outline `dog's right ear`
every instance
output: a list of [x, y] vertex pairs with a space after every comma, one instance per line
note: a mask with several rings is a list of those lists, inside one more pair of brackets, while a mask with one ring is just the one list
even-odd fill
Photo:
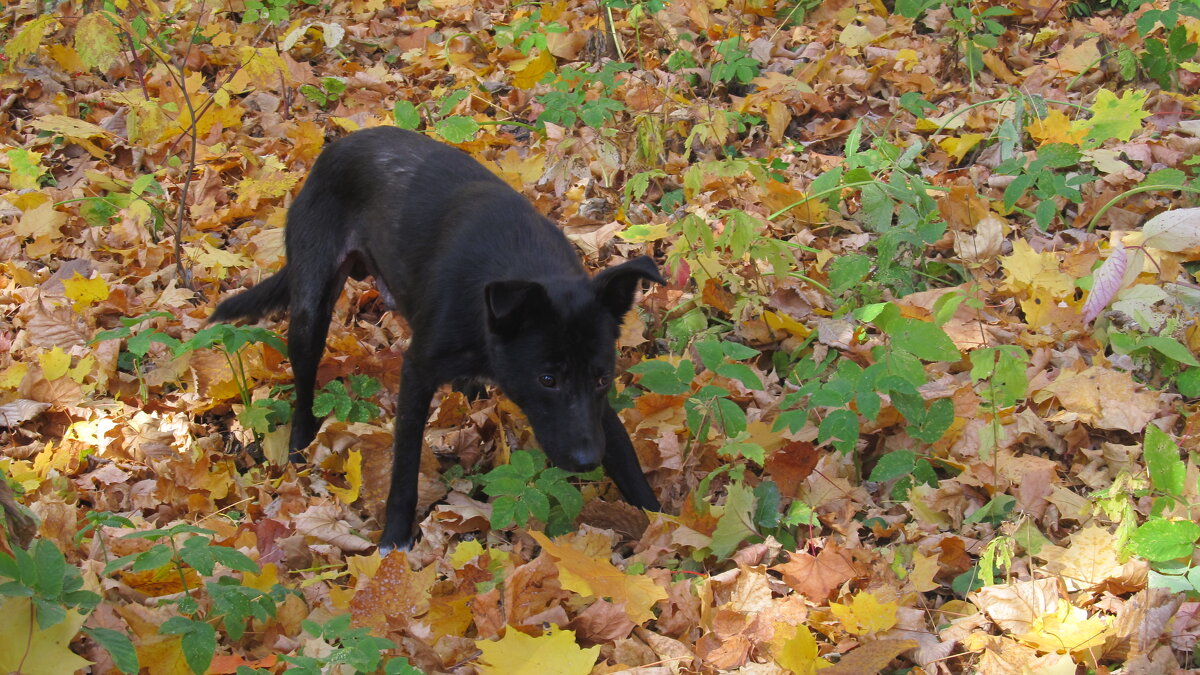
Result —
[[541, 315], [549, 305], [549, 297], [544, 287], [537, 282], [522, 280], [495, 281], [486, 285], [484, 290], [488, 327], [491, 333], [503, 336], [511, 335], [519, 331], [530, 321]]

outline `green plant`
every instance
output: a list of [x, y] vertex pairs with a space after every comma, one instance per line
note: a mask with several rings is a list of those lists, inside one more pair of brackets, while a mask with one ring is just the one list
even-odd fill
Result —
[[287, 595], [297, 593], [277, 584], [268, 592], [241, 585], [240, 580], [227, 576], [204, 582], [205, 595], [199, 597], [190, 586], [187, 570], [191, 569], [205, 577], [213, 577], [217, 563], [235, 571], [259, 573], [260, 569], [254, 561], [235, 549], [213, 543], [214, 531], [187, 524], [179, 524], [166, 528], [135, 532], [122, 536], [127, 539], [144, 539], [155, 543], [147, 550], [111, 560], [105, 565], [104, 574], [110, 574], [127, 566], [133, 571], [172, 570], [176, 573], [185, 592], [173, 602], [180, 613], [164, 622], [159, 632], [182, 636], [183, 654], [190, 669], [198, 675], [206, 672], [217, 649], [217, 636], [214, 624], [219, 623], [232, 640], [240, 640], [250, 619], [265, 620], [276, 615], [276, 607]]
[[[290, 11], [298, 0], [244, 0], [245, 11], [242, 16], [242, 23], [253, 23], [261, 21], [265, 23], [276, 24], [287, 21], [290, 17]], [[318, 5], [321, 0], [301, 0], [305, 5]]]
[[[531, 517], [546, 524], [545, 532], [552, 537], [572, 530], [575, 519], [582, 510], [583, 500], [579, 490], [567, 480], [572, 474], [556, 467], [548, 467], [545, 455], [538, 451], [522, 450], [511, 453], [509, 464], [496, 467], [478, 479], [485, 493], [493, 497], [491, 523], [493, 528], [499, 529], [511, 526], [527, 527]], [[585, 477], [599, 476], [598, 470], [581, 476]]]
[[[1116, 53], [1122, 76], [1131, 81], [1139, 70], [1165, 89], [1173, 90], [1178, 89], [1177, 72], [1181, 65], [1189, 61], [1196, 55], [1198, 45], [1189, 39], [1187, 28], [1180, 20], [1180, 15], [1196, 18], [1200, 16], [1200, 8], [1194, 3], [1175, 0], [1164, 9], [1150, 8], [1137, 19], [1137, 28], [1141, 41], [1142, 52], [1136, 52], [1125, 46], [1121, 46]], [[1165, 38], [1152, 36], [1162, 24]]]
[[364, 400], [378, 393], [382, 386], [379, 380], [369, 376], [353, 374], [349, 376], [349, 391], [341, 381], [329, 381], [316, 395], [313, 402], [313, 414], [318, 417], [325, 417], [332, 412], [339, 421], [350, 422], [367, 422], [379, 415], [379, 408], [372, 402]]
[[1038, 205], [1032, 214], [1039, 228], [1045, 231], [1061, 209], [1058, 200], [1079, 204], [1084, 199], [1079, 187], [1095, 180], [1096, 176], [1086, 173], [1059, 173], [1056, 169], [1064, 169], [1076, 166], [1082, 157], [1082, 153], [1072, 145], [1057, 143], [1039, 147], [1033, 160], [1027, 160], [1024, 155], [1017, 155], [1001, 163], [996, 169], [997, 174], [1016, 176], [1004, 191], [1003, 207], [1011, 212], [1026, 194], [1030, 194]]
[[735, 81], [742, 84], [747, 84], [757, 76], [762, 65], [758, 60], [751, 56], [749, 50], [743, 45], [743, 40], [739, 35], [716, 43], [715, 52], [722, 58], [712, 65], [712, 81], [727, 83]]
[[351, 614], [343, 614], [333, 617], [322, 625], [310, 620], [301, 621], [301, 626], [305, 632], [321, 643], [324, 648], [315, 650], [323, 653], [319, 656], [289, 655], [282, 656], [282, 660], [291, 665], [286, 672], [297, 675], [322, 675], [329, 672], [345, 672], [342, 667], [348, 667], [355, 673], [369, 674], [378, 672], [382, 663], [384, 675], [422, 675], [421, 671], [412, 666], [406, 658], [398, 657], [385, 660], [384, 651], [397, 648], [395, 643], [388, 639], [372, 636], [368, 627], [351, 627]]
[[891, 405], [907, 420], [906, 433], [918, 442], [933, 443], [943, 435], [954, 419], [953, 403], [948, 399], [938, 399], [927, 403], [917, 390], [927, 382], [923, 361], [957, 362], [962, 356], [946, 333], [936, 324], [901, 316], [898, 307], [891, 303], [878, 303], [855, 311], [854, 316], [860, 321], [874, 325], [888, 341], [871, 349], [872, 363], [864, 368], [850, 358], [839, 358], [836, 352], [829, 352], [819, 362], [809, 354], [797, 360], [787, 378], [797, 389], [784, 398], [781, 413], [774, 424], [776, 429], [787, 427], [794, 432], [806, 425], [812, 414], [821, 413], [817, 442], [829, 443], [843, 453], [851, 453], [860, 437], [860, 415], [874, 422], [882, 407], [881, 393], [888, 395]]
[[102, 331], [96, 334], [90, 343], [94, 345], [104, 341], [126, 339], [125, 349], [119, 353], [117, 365], [121, 370], [134, 373], [139, 383], [139, 397], [144, 401], [147, 397], [148, 393], [143, 376], [143, 366], [146, 357], [153, 343], [162, 344], [172, 350], [177, 349], [181, 343], [178, 339], [166, 334], [155, 328], [134, 333], [135, 328], [146, 321], [157, 318], [174, 318], [170, 313], [163, 311], [154, 311], [133, 318], [121, 317], [117, 320], [122, 324], [119, 328]]
[[557, 34], [567, 32], [568, 28], [557, 22], [542, 22], [542, 9], [535, 9], [527, 15], [518, 17], [509, 25], [496, 25], [495, 30], [495, 42], [497, 47], [513, 46], [523, 54], [528, 54], [532, 49], [547, 50], [547, 34]]
[[543, 83], [549, 83], [551, 90], [537, 96], [536, 100], [545, 107], [536, 120], [539, 124], [550, 123], [571, 127], [578, 121], [597, 129], [613, 119], [616, 112], [625, 110], [625, 104], [613, 98], [617, 84], [617, 74], [631, 69], [634, 65], [610, 60], [594, 72], [572, 67], [564, 68], [556, 74], [547, 74], [543, 79]]
[[323, 108], [337, 102], [345, 91], [347, 86], [344, 79], [332, 76], [326, 76], [319, 79], [319, 86], [308, 84], [301, 85], [299, 90], [302, 95]]
[[961, 46], [965, 63], [972, 82], [983, 69], [983, 50], [995, 49], [998, 44], [998, 38], [1004, 34], [1005, 28], [994, 18], [1013, 15], [1013, 10], [1003, 6], [987, 6], [978, 11], [974, 3], [956, 2], [951, 9], [951, 17], [946, 23], [946, 28], [952, 33], [955, 44]]
[[228, 363], [244, 407], [238, 418], [244, 425], [258, 434], [268, 433], [287, 421], [287, 405], [276, 399], [251, 400], [251, 384], [245, 370], [242, 351], [247, 345], [262, 343], [285, 355], [287, 351], [285, 343], [279, 334], [269, 329], [253, 326], [235, 326], [227, 324], [213, 324], [202, 329], [185, 342], [178, 345], [174, 350], [176, 355], [189, 351], [206, 348], [219, 348]]

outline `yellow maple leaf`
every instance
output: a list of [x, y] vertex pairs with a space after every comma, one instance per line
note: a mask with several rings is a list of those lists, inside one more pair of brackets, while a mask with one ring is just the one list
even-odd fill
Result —
[[14, 389], [18, 387], [28, 372], [29, 364], [22, 362], [16, 362], [0, 372], [0, 388], [7, 389]]
[[545, 635], [534, 637], [525, 634], [509, 625], [503, 638], [496, 641], [482, 640], [475, 642], [481, 651], [479, 671], [485, 675], [543, 675], [550, 672], [559, 675], [585, 675], [591, 671], [601, 650], [599, 646], [583, 649], [576, 644], [574, 631], [552, 628]]
[[656, 602], [667, 598], [667, 591], [646, 576], [625, 574], [607, 559], [596, 558], [569, 546], [558, 545], [540, 532], [530, 531], [530, 535], [552, 556], [558, 560], [559, 580], [564, 588], [585, 596], [612, 598], [614, 604], [623, 605], [629, 619], [639, 625], [654, 618], [651, 608]]
[[137, 642], [136, 649], [139, 661], [150, 675], [191, 675], [192, 671], [188, 665], [183, 650], [182, 637], [178, 635], [151, 635]]
[[194, 247], [188, 250], [189, 257], [198, 265], [215, 270], [221, 271], [225, 268], [232, 267], [250, 267], [253, 263], [246, 257], [236, 253], [216, 248], [206, 240], [201, 242], [201, 250], [197, 251]]
[[459, 543], [449, 557], [449, 561], [454, 569], [461, 569], [466, 563], [482, 554], [484, 551], [482, 544], [477, 540], [470, 540]]
[[797, 675], [814, 675], [818, 670], [833, 665], [828, 661], [819, 657], [815, 638], [806, 626], [801, 625], [796, 628], [795, 635], [786, 642], [775, 657], [775, 662], [780, 666]]
[[51, 381], [56, 380], [66, 375], [70, 367], [71, 359], [70, 355], [65, 352], [60, 347], [56, 346], [50, 350], [39, 355], [39, 361], [42, 367], [43, 375], [46, 379]]
[[945, 138], [938, 142], [939, 146], [957, 161], [961, 161], [969, 151], [973, 149], [984, 138], [984, 134], [974, 133], [965, 133], [958, 137]]
[[1134, 133], [1141, 129], [1143, 119], [1151, 114], [1143, 108], [1148, 98], [1148, 94], [1141, 90], [1127, 90], [1118, 98], [1112, 91], [1101, 89], [1097, 91], [1095, 100], [1091, 109], [1093, 116], [1088, 122], [1090, 129], [1088, 138], [1103, 142], [1110, 139], [1128, 141]]
[[1088, 617], [1086, 610], [1064, 602], [1060, 604], [1057, 611], [1037, 617], [1031, 623], [1029, 631], [1013, 636], [1017, 639], [1044, 652], [1061, 653], [1065, 651], [1078, 652], [1104, 644], [1110, 630], [1109, 622], [1100, 616]]
[[35, 618], [36, 614], [28, 597], [9, 597], [0, 602], [0, 616], [4, 617], [4, 630], [0, 630], [0, 673], [19, 672], [25, 675], [59, 675], [90, 666], [91, 662], [73, 653], [69, 646], [85, 620], [85, 616], [72, 609], [67, 611], [64, 620], [43, 630], [38, 627]]
[[793, 319], [785, 314], [775, 312], [768, 310], [763, 313], [764, 321], [770, 329], [777, 332], [782, 331], [787, 333], [799, 339], [805, 339], [811, 334], [812, 330], [808, 327]]
[[830, 602], [830, 610], [841, 622], [843, 628], [852, 634], [859, 635], [871, 634], [886, 630], [896, 625], [897, 619], [898, 602], [880, 602], [873, 594], [864, 591], [856, 594], [848, 605]]
[[940, 587], [939, 583], [935, 581], [935, 577], [940, 569], [939, 561], [936, 555], [925, 555], [918, 550], [914, 550], [912, 556], [913, 568], [908, 578], [909, 582], [915, 590], [922, 593], [931, 591]]
[[274, 563], [267, 563], [261, 566], [261, 573], [257, 574], [250, 572], [244, 572], [242, 585], [249, 588], [253, 588], [267, 593], [275, 584], [279, 583], [278, 572], [278, 566]]
[[66, 214], [56, 210], [53, 203], [47, 202], [23, 212], [19, 221], [13, 225], [13, 230], [18, 236], [38, 238], [47, 237], [55, 239], [61, 237], [60, 228], [66, 223]]
[[1079, 120], [1072, 121], [1065, 113], [1057, 109], [1051, 109], [1044, 118], [1035, 118], [1026, 128], [1030, 135], [1042, 145], [1057, 143], [1065, 143], [1078, 146], [1083, 142], [1087, 135], [1087, 123]]
[[522, 89], [531, 89], [548, 73], [553, 72], [556, 62], [553, 56], [546, 50], [540, 50], [537, 56], [529, 57], [515, 61], [509, 68], [513, 73], [513, 86]]
[[350, 450], [345, 461], [345, 477], [349, 485], [345, 488], [334, 486], [329, 487], [330, 492], [346, 504], [351, 504], [358, 499], [362, 485], [362, 453], [357, 450]]
[[1005, 273], [1004, 288], [1013, 292], [1028, 291], [1039, 288], [1047, 292], [1054, 298], [1063, 298], [1074, 294], [1074, 279], [1060, 270], [1058, 257], [1052, 251], [1036, 252], [1025, 239], [1017, 239], [1014, 243], [1012, 255], [1000, 257]]
[[97, 302], [105, 300], [109, 297], [109, 289], [104, 279], [98, 276], [92, 279], [87, 279], [77, 272], [71, 278], [63, 280], [64, 295], [74, 301], [72, 307], [76, 312], [80, 312], [87, 307]]

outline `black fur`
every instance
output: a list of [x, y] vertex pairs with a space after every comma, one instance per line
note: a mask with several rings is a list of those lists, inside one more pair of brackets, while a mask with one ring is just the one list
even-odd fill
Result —
[[615, 366], [615, 340], [641, 280], [664, 283], [652, 259], [644, 256], [608, 269], [589, 279], [568, 240], [522, 196], [462, 151], [412, 132], [383, 127], [356, 132], [326, 148], [289, 212], [286, 234], [287, 266], [257, 286], [220, 303], [211, 320], [255, 319], [286, 306], [292, 315], [288, 335], [297, 399], [290, 441], [293, 461], [312, 440], [319, 425], [312, 413], [313, 389], [333, 307], [347, 276], [374, 275], [383, 297], [406, 317], [414, 334], [403, 364], [397, 408], [393, 473], [380, 549], [408, 548], [412, 543], [418, 469], [424, 427], [435, 388], [444, 383], [494, 382], [523, 410], [551, 462], [568, 470], [587, 470], [602, 463], [629, 503], [656, 511], [660, 505], [645, 479], [626, 429], [606, 399]]

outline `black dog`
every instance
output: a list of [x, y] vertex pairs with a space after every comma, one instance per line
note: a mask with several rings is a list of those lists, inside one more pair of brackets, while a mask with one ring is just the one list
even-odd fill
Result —
[[324, 150], [287, 216], [287, 266], [255, 287], [219, 304], [210, 321], [255, 318], [286, 308], [292, 317], [287, 336], [296, 389], [296, 406], [290, 440], [293, 462], [313, 439], [319, 426], [312, 412], [314, 384], [333, 308], [347, 277], [374, 276], [384, 299], [407, 318], [413, 337], [403, 363], [395, 429], [393, 471], [380, 550], [406, 549], [412, 544], [419, 459], [424, 427], [435, 388], [446, 382], [493, 381], [523, 410], [548, 458], [557, 466], [573, 471], [586, 471], [602, 463], [629, 503], [652, 511], [661, 508], [641, 469], [628, 434], [607, 399], [615, 364], [615, 340], [641, 280], [664, 283], [652, 259], [642, 256], [588, 277], [566, 237], [521, 195], [464, 152], [411, 131], [382, 127], [355, 132]]

